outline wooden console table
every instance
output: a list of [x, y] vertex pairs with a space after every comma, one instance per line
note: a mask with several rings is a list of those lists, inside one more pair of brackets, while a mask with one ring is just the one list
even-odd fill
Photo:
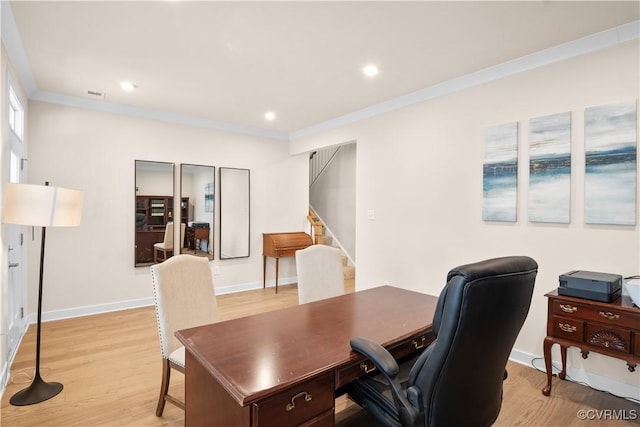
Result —
[[175, 334], [186, 347], [185, 405], [185, 427], [226, 426], [329, 427], [334, 425], [335, 396], [341, 393], [346, 384], [374, 369], [373, 363], [351, 350], [350, 339], [354, 336], [363, 336], [382, 344], [397, 358], [420, 351], [434, 340], [431, 323], [437, 302], [437, 297], [388, 286], [376, 288], [274, 311], [179, 331]]
[[559, 344], [562, 364], [558, 377], [564, 381], [566, 374], [566, 358], [567, 348], [571, 346], [577, 347], [581, 350], [582, 356], [585, 360], [591, 351], [626, 361], [629, 371], [633, 372], [640, 361], [640, 309], [634, 306], [629, 296], [622, 296], [609, 303], [558, 295], [557, 290], [546, 294], [548, 301], [547, 335], [544, 341], [543, 348], [547, 378], [547, 385], [541, 392], [546, 396], [550, 396], [552, 381], [552, 371], [551, 348], [554, 344]]

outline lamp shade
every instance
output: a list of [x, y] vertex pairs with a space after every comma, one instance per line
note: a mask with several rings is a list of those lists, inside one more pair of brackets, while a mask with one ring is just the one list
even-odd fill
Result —
[[12, 224], [49, 227], [66, 226], [78, 226], [81, 220], [81, 216], [83, 195], [81, 191], [63, 188], [39, 185], [8, 183], [5, 189], [2, 222]]

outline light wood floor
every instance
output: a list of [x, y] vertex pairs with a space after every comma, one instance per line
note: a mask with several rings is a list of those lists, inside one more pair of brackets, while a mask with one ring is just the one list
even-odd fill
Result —
[[[184, 426], [184, 412], [168, 403], [162, 418], [156, 418], [155, 412], [161, 376], [161, 363], [154, 308], [147, 307], [111, 313], [45, 323], [43, 327], [41, 371], [45, 380], [62, 382], [65, 387], [60, 395], [39, 404], [22, 407], [11, 406], [8, 398], [28, 384], [33, 369], [35, 332], [32, 326], [22, 341], [12, 367], [11, 379], [1, 400], [0, 423], [3, 427], [25, 426], [52, 427], [80, 426], [84, 427], [107, 426], [128, 427], [141, 426]], [[639, 413], [639, 405], [572, 383], [555, 379], [551, 397], [543, 397], [540, 391], [546, 383], [545, 374], [533, 369], [509, 362], [509, 376], [504, 385], [504, 404], [496, 426], [614, 426], [639, 425], [640, 421], [581, 421], [577, 415], [579, 410], [601, 409], [626, 410], [626, 414]], [[273, 310], [297, 304], [297, 287], [284, 285], [276, 296], [272, 288], [219, 296], [218, 301], [220, 316], [224, 320], [260, 312]], [[376, 425], [355, 405], [343, 397], [336, 400], [336, 423], [343, 427], [370, 427]], [[184, 376], [175, 373], [172, 379], [172, 394], [183, 396]], [[353, 281], [347, 281], [347, 291], [353, 291]]]

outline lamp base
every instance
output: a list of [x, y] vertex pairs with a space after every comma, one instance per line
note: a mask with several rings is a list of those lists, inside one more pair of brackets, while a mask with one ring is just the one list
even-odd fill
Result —
[[47, 400], [57, 395], [62, 391], [63, 387], [62, 383], [52, 382], [45, 382], [38, 374], [29, 387], [22, 390], [13, 395], [10, 400], [10, 403], [15, 406], [22, 406], [34, 404]]

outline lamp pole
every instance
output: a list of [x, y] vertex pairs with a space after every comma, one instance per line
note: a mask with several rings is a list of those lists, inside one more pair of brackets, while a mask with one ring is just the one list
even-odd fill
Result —
[[[11, 397], [10, 404], [17, 406], [23, 406], [38, 403], [49, 399], [55, 396], [61, 392], [63, 388], [62, 383], [52, 382], [47, 383], [41, 378], [40, 371], [41, 326], [42, 318], [42, 303], [44, 262], [46, 230], [46, 226], [42, 226], [42, 233], [40, 257], [38, 304], [36, 339], [36, 361], [34, 379], [29, 387], [18, 392]], [[49, 186], [49, 182], [45, 182], [45, 186]]]

